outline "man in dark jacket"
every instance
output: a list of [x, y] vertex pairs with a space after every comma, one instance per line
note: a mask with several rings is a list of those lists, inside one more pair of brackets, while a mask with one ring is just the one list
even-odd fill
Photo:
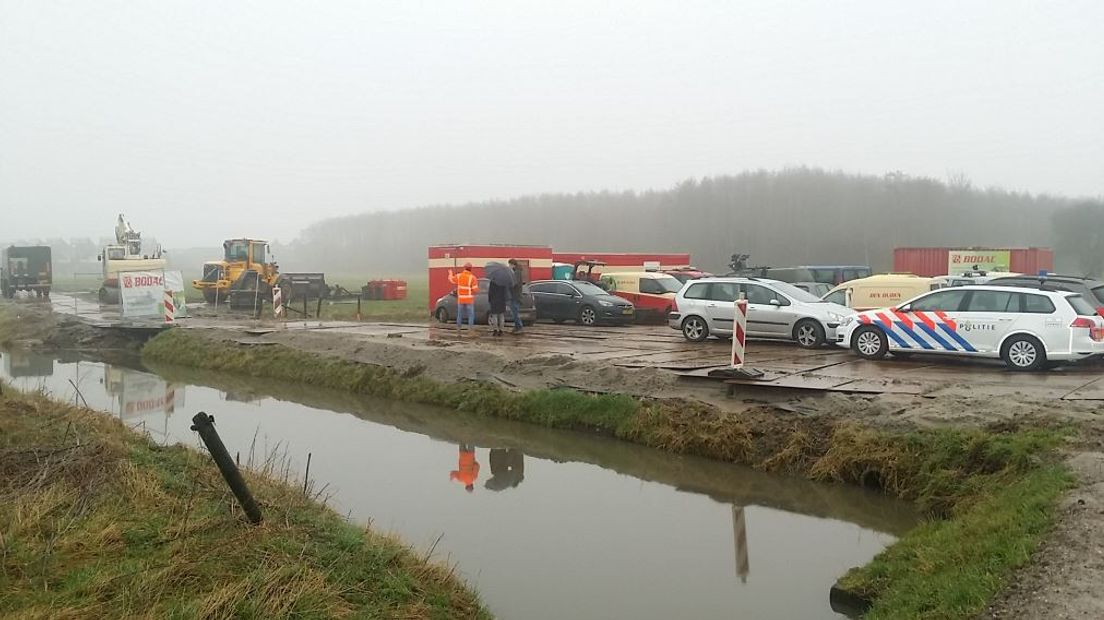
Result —
[[501, 336], [503, 333], [507, 300], [509, 293], [509, 287], [498, 284], [492, 279], [490, 282], [488, 290], [488, 300], [490, 308], [489, 312], [490, 324], [493, 336]]
[[513, 334], [519, 334], [522, 330], [523, 324], [520, 315], [521, 298], [524, 284], [524, 273], [520, 265], [516, 259], [511, 258], [508, 262], [514, 274], [513, 286], [510, 292], [510, 307], [513, 324]]

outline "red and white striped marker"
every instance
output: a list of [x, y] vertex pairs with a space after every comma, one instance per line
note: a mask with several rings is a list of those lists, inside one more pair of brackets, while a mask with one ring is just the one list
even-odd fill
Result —
[[175, 306], [172, 291], [166, 289], [164, 292], [163, 306], [164, 324], [173, 324], [175, 319]]
[[742, 368], [745, 360], [745, 354], [747, 315], [747, 309], [748, 303], [746, 299], [737, 299], [734, 304], [735, 308], [733, 333], [732, 342], [732, 368]]
[[285, 315], [285, 310], [282, 295], [282, 289], [278, 286], [274, 286], [272, 290], [273, 292], [273, 299], [274, 317], [278, 319]]

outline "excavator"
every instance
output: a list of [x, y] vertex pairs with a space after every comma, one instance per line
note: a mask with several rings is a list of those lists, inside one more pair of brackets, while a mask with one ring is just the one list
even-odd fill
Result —
[[103, 281], [98, 293], [100, 304], [120, 304], [119, 273], [131, 271], [152, 271], [166, 269], [167, 260], [159, 246], [148, 252], [144, 252], [140, 233], [134, 230], [123, 214], [119, 214], [115, 228], [115, 244], [105, 246], [97, 258], [102, 264]]
[[204, 262], [201, 280], [193, 280], [193, 287], [201, 291], [207, 303], [215, 304], [227, 301], [232, 308], [244, 308], [253, 307], [263, 301], [271, 301], [272, 286], [286, 287], [284, 296], [290, 296], [290, 281], [279, 273], [278, 265], [270, 259], [268, 242], [260, 239], [241, 238], [224, 240], [224, 260]]

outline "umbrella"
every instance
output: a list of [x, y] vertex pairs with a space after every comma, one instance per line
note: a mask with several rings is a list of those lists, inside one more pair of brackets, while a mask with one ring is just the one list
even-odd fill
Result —
[[506, 288], [511, 288], [514, 283], [514, 278], [513, 271], [505, 264], [498, 262], [489, 262], [485, 265], [484, 272], [485, 276], [490, 282]]

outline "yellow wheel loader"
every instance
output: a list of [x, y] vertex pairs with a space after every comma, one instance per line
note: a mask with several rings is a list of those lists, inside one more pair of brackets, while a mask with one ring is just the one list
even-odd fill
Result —
[[220, 261], [204, 262], [202, 279], [192, 281], [194, 288], [202, 291], [206, 301], [212, 304], [228, 302], [232, 308], [256, 308], [266, 301], [271, 302], [272, 287], [279, 285], [284, 291], [285, 298], [290, 296], [290, 282], [279, 274], [278, 265], [270, 260], [268, 242], [263, 240], [243, 238], [226, 240], [224, 244], [224, 258]]

